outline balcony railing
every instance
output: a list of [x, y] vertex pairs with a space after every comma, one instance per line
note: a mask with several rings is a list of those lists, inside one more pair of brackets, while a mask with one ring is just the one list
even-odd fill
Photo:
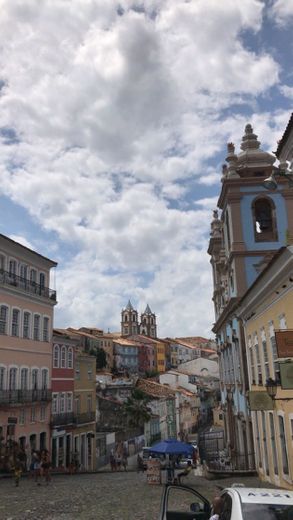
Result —
[[0, 405], [13, 405], [46, 401], [51, 401], [52, 397], [52, 391], [47, 389], [27, 390], [18, 389], [16, 390], [0, 390]]
[[62, 413], [53, 414], [51, 417], [51, 426], [60, 426], [72, 424], [74, 425], [78, 425], [87, 423], [91, 422], [95, 422], [96, 418], [96, 415], [94, 411], [92, 412], [88, 412], [84, 413], [76, 414], [72, 412]]
[[25, 278], [21, 277], [0, 269], [0, 284], [8, 286], [16, 287], [25, 293], [37, 295], [44, 298], [52, 300], [56, 302], [56, 291], [42, 285], [36, 283]]

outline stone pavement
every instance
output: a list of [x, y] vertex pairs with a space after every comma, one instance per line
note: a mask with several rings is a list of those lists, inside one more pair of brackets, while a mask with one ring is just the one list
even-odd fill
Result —
[[[86, 520], [157, 520], [163, 486], [148, 485], [146, 481], [146, 474], [129, 471], [123, 471], [112, 473], [108, 471], [93, 474], [59, 475], [53, 476], [52, 482], [47, 486], [44, 482], [40, 487], [28, 478], [23, 478], [20, 483], [20, 487], [16, 489], [13, 479], [0, 479], [0, 520], [73, 520], [77, 519]], [[236, 479], [228, 479], [212, 481], [189, 475], [183, 483], [193, 486], [207, 498], [211, 499], [217, 491], [217, 486], [227, 487]], [[242, 482], [249, 486], [265, 486], [255, 477], [248, 478], [237, 478], [237, 482]]]

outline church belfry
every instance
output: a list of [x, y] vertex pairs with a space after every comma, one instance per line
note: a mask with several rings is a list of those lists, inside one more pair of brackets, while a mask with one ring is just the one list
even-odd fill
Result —
[[139, 333], [138, 324], [138, 313], [133, 307], [130, 301], [130, 299], [125, 309], [122, 309], [121, 316], [121, 332], [122, 336], [132, 335], [137, 334]]
[[147, 305], [145, 311], [141, 314], [140, 333], [153, 338], [156, 338], [157, 336], [156, 316], [151, 310], [148, 304]]
[[125, 336], [141, 334], [149, 337], [156, 338], [157, 336], [157, 331], [156, 316], [150, 309], [149, 305], [147, 305], [145, 311], [141, 315], [141, 320], [139, 324], [138, 319], [138, 312], [133, 307], [129, 299], [126, 309], [122, 309], [121, 316], [121, 335]]

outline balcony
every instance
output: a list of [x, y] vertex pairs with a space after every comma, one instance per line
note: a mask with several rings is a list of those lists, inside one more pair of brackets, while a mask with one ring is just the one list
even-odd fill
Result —
[[52, 397], [52, 391], [47, 389], [31, 390], [25, 390], [19, 389], [17, 390], [0, 390], [0, 405], [5, 406], [10, 406], [26, 404], [40, 402], [44, 402], [51, 401]]
[[55, 302], [57, 297], [56, 295], [56, 291], [42, 285], [37, 284], [37, 283], [10, 273], [1, 269], [0, 272], [0, 285], [3, 285], [11, 287], [15, 287], [24, 293], [32, 295], [36, 295], [42, 298], [49, 299]]
[[77, 414], [74, 414], [73, 412], [53, 414], [51, 417], [51, 427], [57, 426], [74, 425], [79, 425], [87, 423], [96, 422], [96, 414], [93, 410], [93, 412], [89, 412]]

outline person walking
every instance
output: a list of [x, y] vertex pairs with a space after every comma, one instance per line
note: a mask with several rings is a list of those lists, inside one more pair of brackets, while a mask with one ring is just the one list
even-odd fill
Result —
[[43, 449], [41, 453], [41, 469], [42, 477], [44, 478], [47, 486], [51, 479], [50, 470], [51, 463], [50, 465], [50, 457], [49, 452], [47, 449]]
[[122, 465], [124, 469], [124, 471], [127, 471], [127, 467], [128, 463], [127, 455], [125, 454], [123, 454], [122, 461]]

